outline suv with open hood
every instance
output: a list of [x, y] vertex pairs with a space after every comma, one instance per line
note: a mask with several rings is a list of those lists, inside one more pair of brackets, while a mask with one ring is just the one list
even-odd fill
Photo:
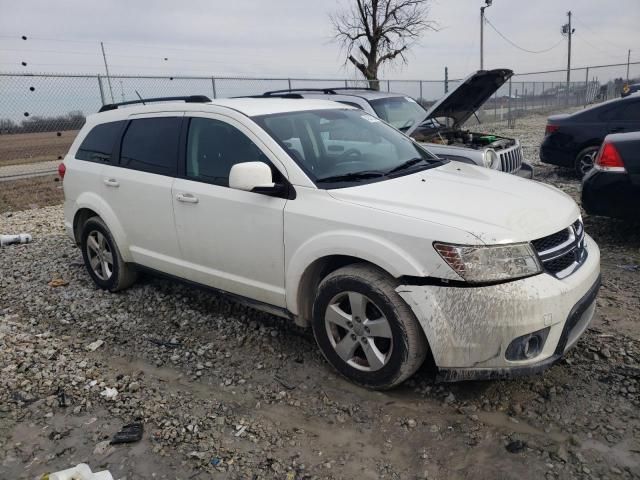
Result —
[[513, 74], [512, 70], [504, 69], [477, 71], [469, 76], [428, 110], [424, 108], [414, 99], [406, 95], [363, 88], [288, 89], [267, 92], [261, 97], [314, 98], [331, 100], [356, 107], [380, 118], [421, 143], [427, 143], [427, 148], [440, 157], [465, 163], [473, 164], [517, 175], [526, 178], [532, 178], [533, 172], [531, 165], [525, 162], [521, 146], [517, 139], [468, 130], [463, 126], [475, 113]]
[[[88, 117], [60, 168], [65, 192], [65, 227], [70, 237], [80, 246], [89, 276], [98, 287], [115, 292], [133, 284], [139, 270], [156, 272], [227, 293], [256, 307], [312, 328], [318, 346], [329, 363], [353, 382], [372, 388], [390, 388], [408, 378], [429, 358], [445, 380], [503, 377], [539, 371], [559, 360], [587, 328], [593, 316], [600, 275], [598, 246], [584, 231], [578, 206], [569, 196], [550, 186], [487, 169], [439, 158], [383, 121], [358, 109], [325, 100], [255, 99], [251, 98], [211, 100], [204, 97], [185, 97], [186, 104], [145, 98], [146, 105], [111, 105]], [[309, 375], [319, 375], [318, 365], [310, 365]]]

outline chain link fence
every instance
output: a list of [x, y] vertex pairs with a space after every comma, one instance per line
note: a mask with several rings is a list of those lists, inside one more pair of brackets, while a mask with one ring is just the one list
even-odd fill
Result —
[[[120, 76], [0, 73], [0, 90], [4, 99], [0, 104], [0, 179], [55, 172], [57, 163], [65, 154], [88, 115], [97, 111], [104, 104], [138, 99], [138, 94], [144, 98], [169, 96], [202, 95], [219, 98], [261, 94], [266, 91], [302, 88], [363, 88], [368, 86], [367, 81], [348, 79], [251, 78], [176, 76]], [[573, 107], [583, 106], [619, 96], [626, 78], [640, 82], [640, 62], [630, 64], [620, 64], [579, 68], [571, 71], [571, 81], [567, 83], [566, 70], [557, 70], [516, 74], [483, 105], [472, 122], [491, 123], [504, 122], [511, 127], [518, 118], [534, 113], [545, 113]], [[459, 84], [460, 80], [390, 80], [379, 80], [379, 90], [411, 96], [427, 108]]]

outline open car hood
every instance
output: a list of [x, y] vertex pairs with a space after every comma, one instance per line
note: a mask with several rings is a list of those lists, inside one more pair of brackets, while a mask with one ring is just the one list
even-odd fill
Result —
[[467, 120], [503, 85], [512, 77], [514, 71], [507, 69], [496, 69], [492, 70], [480, 70], [470, 75], [465, 79], [454, 89], [438, 101], [430, 108], [422, 121], [414, 123], [405, 133], [410, 136], [425, 120], [441, 117], [448, 117], [454, 119], [454, 126], [460, 126]]

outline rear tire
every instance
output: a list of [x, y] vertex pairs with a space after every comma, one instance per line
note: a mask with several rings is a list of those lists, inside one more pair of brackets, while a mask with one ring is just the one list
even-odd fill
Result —
[[598, 152], [599, 148], [598, 146], [590, 146], [580, 151], [576, 157], [574, 167], [575, 171], [579, 178], [583, 178], [590, 169], [594, 166], [595, 162], [595, 158]]
[[106, 225], [98, 216], [87, 219], [82, 228], [80, 242], [85, 265], [90, 276], [99, 288], [113, 292], [125, 289], [132, 285], [137, 280], [137, 272], [133, 266], [124, 262], [121, 256], [114, 239]]
[[351, 381], [367, 388], [383, 390], [397, 386], [416, 372], [427, 356], [428, 344], [419, 322], [409, 307], [396, 292], [397, 282], [384, 271], [365, 264], [357, 264], [342, 268], [331, 273], [320, 283], [313, 307], [312, 326], [315, 338], [321, 351], [327, 360], [338, 372]]

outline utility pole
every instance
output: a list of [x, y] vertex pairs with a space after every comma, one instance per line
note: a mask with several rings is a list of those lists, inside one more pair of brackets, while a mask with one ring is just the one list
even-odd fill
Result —
[[629, 82], [629, 72], [630, 58], [630, 54], [631, 50], [629, 48], [628, 53], [627, 68], [626, 73], [627, 85]]
[[115, 103], [113, 93], [109, 71], [105, 52], [103, 42], [100, 42], [103, 58], [105, 66], [106, 74], [112, 103]]
[[572, 35], [576, 29], [572, 29], [571, 20], [572, 12], [568, 10], [567, 14], [568, 18], [568, 23], [562, 26], [562, 33], [567, 35], [568, 39], [568, 47], [567, 70], [567, 89], [569, 86], [570, 81], [571, 65], [571, 47]]
[[485, 8], [490, 7], [493, 0], [485, 0], [486, 5], [480, 8], [480, 70], [484, 70], [483, 51], [483, 47], [484, 19], [484, 12]]

